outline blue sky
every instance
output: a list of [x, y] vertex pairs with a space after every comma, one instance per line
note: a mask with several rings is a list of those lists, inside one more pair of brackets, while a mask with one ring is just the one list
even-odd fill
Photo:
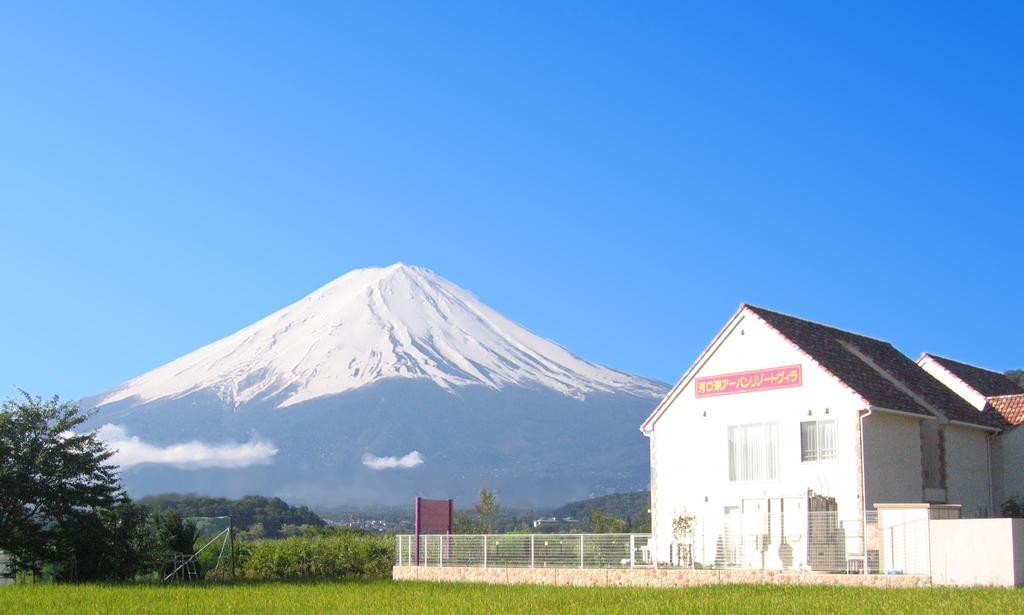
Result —
[[911, 356], [927, 350], [1003, 370], [1024, 367], [1019, 245], [1024, 223], [1024, 16], [1014, 4], [910, 5], [800, 2], [768, 7], [761, 3], [488, 3], [488, 7], [435, 3], [216, 3], [180, 3], [0, 6], [0, 395], [20, 388], [72, 397], [96, 393], [241, 328], [353, 268], [402, 261], [432, 268], [515, 320], [593, 361], [673, 382], [744, 300], [890, 340]]

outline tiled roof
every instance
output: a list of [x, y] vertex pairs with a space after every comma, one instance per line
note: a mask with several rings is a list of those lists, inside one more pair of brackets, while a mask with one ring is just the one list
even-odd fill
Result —
[[996, 411], [1012, 426], [1017, 426], [1024, 423], [1024, 393], [1010, 395], [994, 396], [986, 398], [989, 405]]
[[745, 306], [806, 353], [813, 359], [874, 406], [932, 417], [929, 407], [951, 420], [989, 427], [1002, 428], [1006, 422], [994, 411], [978, 411], [910, 359], [887, 342], [754, 306]]
[[1024, 390], [1002, 373], [974, 366], [931, 354], [925, 353], [924, 356], [929, 357], [983, 396], [988, 397], [1021, 394]]

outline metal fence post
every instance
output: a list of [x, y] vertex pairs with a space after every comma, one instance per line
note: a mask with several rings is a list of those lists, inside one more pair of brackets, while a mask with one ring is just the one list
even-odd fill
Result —
[[443, 558], [444, 550], [443, 537], [440, 535], [438, 535], [439, 549], [439, 567], [443, 567]]
[[630, 564], [630, 568], [635, 568], [635, 535], [631, 533], [629, 539], [630, 557], [629, 555]]
[[580, 533], [580, 569], [584, 568], [584, 535]]
[[483, 535], [483, 567], [486, 568], [487, 566], [488, 544], [487, 535]]
[[535, 564], [535, 535], [531, 534], [530, 537], [530, 567], [533, 568]]

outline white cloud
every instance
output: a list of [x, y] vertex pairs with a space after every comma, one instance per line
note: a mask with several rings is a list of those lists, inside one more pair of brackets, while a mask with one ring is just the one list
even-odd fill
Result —
[[271, 463], [273, 456], [279, 451], [270, 443], [254, 438], [245, 443], [226, 442], [219, 444], [208, 444], [195, 440], [161, 447], [142, 441], [138, 436], [130, 436], [122, 425], [106, 424], [97, 430], [97, 436], [106, 443], [109, 448], [116, 451], [110, 461], [124, 469], [144, 464], [157, 464], [174, 466], [183, 469], [218, 468], [242, 468], [254, 465], [265, 465]]
[[413, 468], [423, 463], [423, 457], [419, 452], [414, 450], [405, 455], [400, 458], [394, 456], [384, 457], [378, 457], [369, 453], [364, 454], [362, 460], [362, 464], [370, 469], [377, 470], [403, 468]]

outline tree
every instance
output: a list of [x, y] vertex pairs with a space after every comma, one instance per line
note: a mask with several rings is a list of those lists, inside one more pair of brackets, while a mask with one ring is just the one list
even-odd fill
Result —
[[249, 526], [248, 529], [239, 533], [239, 537], [244, 540], [259, 540], [267, 537], [267, 533], [265, 527], [262, 523], [254, 523]]
[[490, 490], [485, 487], [480, 489], [480, 499], [478, 503], [474, 505], [474, 512], [476, 513], [482, 532], [486, 534], [494, 533], [496, 530], [499, 508], [496, 497]]
[[1016, 497], [1011, 497], [1001, 505], [1001, 516], [1009, 518], [1024, 518], [1024, 502], [1019, 501]]
[[466, 513], [462, 512], [455, 515], [453, 522], [453, 532], [456, 534], [477, 534], [484, 533], [479, 522]]
[[177, 512], [169, 510], [155, 516], [156, 534], [156, 541], [159, 548], [165, 551], [178, 554], [191, 555], [195, 552], [195, 544], [199, 537], [199, 532], [194, 522], [181, 516]]
[[607, 533], [622, 533], [626, 531], [628, 527], [627, 521], [603, 512], [595, 507], [590, 507], [590, 521], [591, 531], [598, 534]]
[[107, 463], [113, 453], [92, 433], [75, 432], [91, 415], [82, 412], [76, 404], [61, 401], [55, 396], [48, 401], [21, 391], [21, 398], [4, 400], [0, 416], [0, 549], [12, 555], [16, 569], [39, 572], [43, 563], [57, 560], [56, 545], [62, 524], [73, 524], [78, 516], [92, 514], [92, 509], [112, 507], [122, 494], [116, 475], [116, 467]]
[[1024, 388], [1024, 370], [1018, 369], [1010, 370], [1005, 373], [1007, 377], [1021, 387]]
[[247, 528], [256, 523], [262, 524], [266, 538], [278, 538], [286, 535], [281, 529], [288, 525], [300, 527], [306, 525], [321, 526], [326, 525], [320, 516], [304, 506], [300, 507], [290, 506], [279, 498], [270, 498], [259, 496], [247, 496], [238, 500], [205, 496], [173, 494], [163, 494], [141, 498], [138, 502], [156, 512], [172, 510], [184, 517], [214, 517], [231, 516], [236, 528]]
[[629, 531], [637, 533], [651, 533], [652, 529], [652, 521], [649, 509], [646, 511], [629, 519]]
[[111, 581], [131, 579], [138, 574], [152, 570], [153, 543], [148, 513], [145, 508], [137, 506], [128, 497], [124, 497], [110, 507], [90, 509], [65, 520], [55, 528], [55, 552], [54, 571], [56, 580], [77, 582], [90, 581]]
[[696, 517], [688, 514], [684, 508], [682, 513], [675, 516], [672, 520], [672, 534], [674, 539], [675, 563], [679, 565], [692, 565], [692, 546], [696, 524]]
[[301, 526], [293, 524], [285, 524], [281, 526], [279, 533], [284, 537], [289, 537], [301, 535], [303, 534], [303, 528], [307, 526]]

